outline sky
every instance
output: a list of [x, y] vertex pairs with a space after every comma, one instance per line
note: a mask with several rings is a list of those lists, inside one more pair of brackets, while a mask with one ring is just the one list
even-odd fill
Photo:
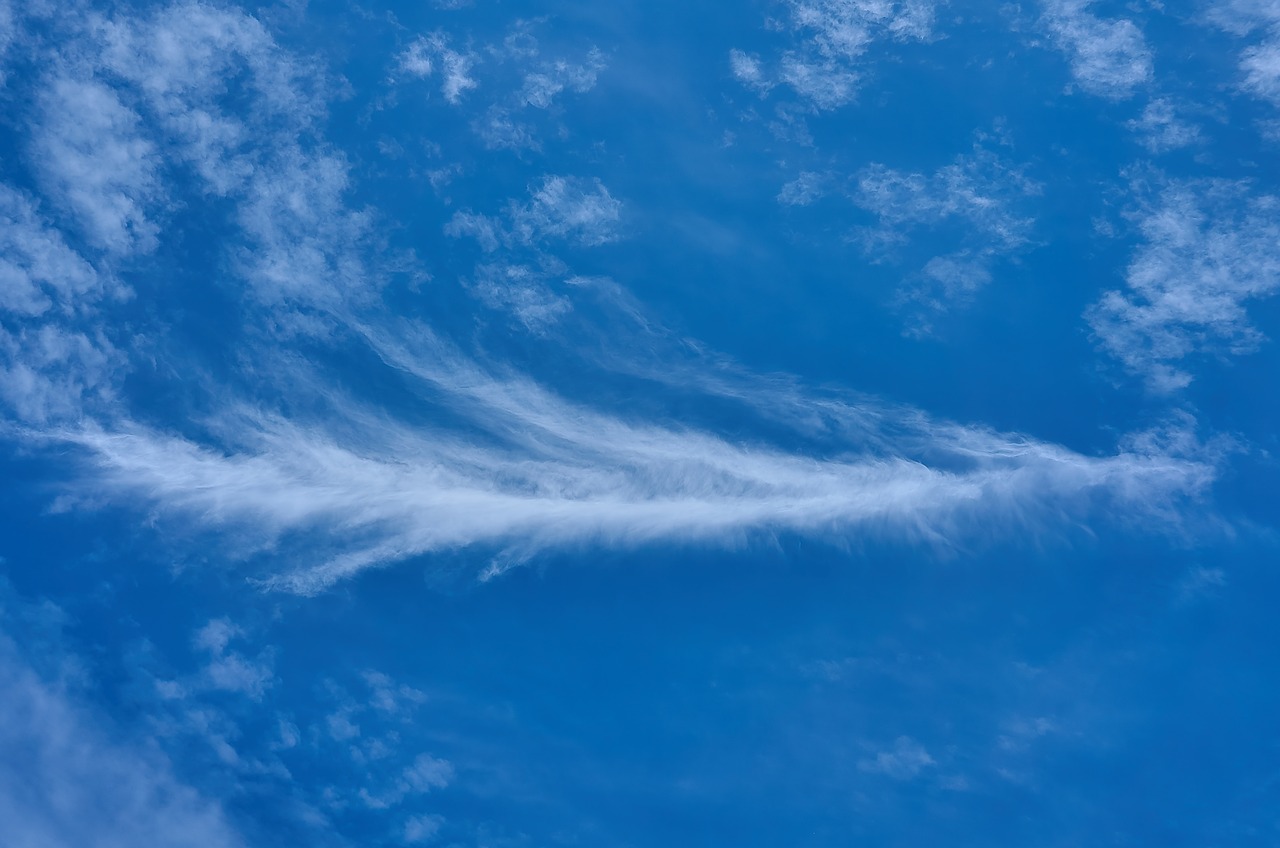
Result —
[[481, 0], [209, 2], [0, 0], [0, 844], [5, 848], [334, 846], [740, 846], [1269, 846], [1280, 843], [1280, 490], [1280, 345], [1280, 1], [753, 0], [747, 3]]

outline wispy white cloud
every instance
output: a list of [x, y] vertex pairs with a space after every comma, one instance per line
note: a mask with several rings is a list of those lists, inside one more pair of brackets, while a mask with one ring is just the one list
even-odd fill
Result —
[[487, 251], [494, 251], [500, 246], [535, 246], [551, 240], [566, 241], [583, 246], [597, 246], [615, 240], [618, 236], [622, 205], [599, 180], [551, 175], [529, 189], [530, 196], [527, 202], [510, 200], [502, 217], [487, 216], [466, 210], [456, 213], [446, 227], [446, 234], [455, 237], [472, 237]]
[[450, 46], [449, 39], [445, 34], [437, 32], [419, 37], [400, 54], [397, 65], [401, 72], [412, 77], [424, 78], [440, 75], [440, 91], [450, 104], [459, 104], [466, 93], [476, 88], [479, 84], [471, 75], [478, 58], [474, 53], [457, 51]]
[[1199, 126], [1183, 119], [1172, 101], [1166, 98], [1159, 98], [1148, 103], [1139, 118], [1127, 122], [1128, 128], [1136, 134], [1140, 143], [1153, 153], [1161, 153], [1199, 143], [1202, 139]]
[[407, 844], [413, 845], [426, 843], [432, 840], [440, 831], [444, 822], [442, 817], [434, 815], [420, 815], [409, 818], [406, 822], [403, 833], [403, 841]]
[[[1089, 511], [1089, 503], [1110, 502], [1121, 512], [1142, 511], [1192, 495], [1212, 480], [1213, 470], [1202, 460], [1136, 452], [1095, 459], [1031, 440], [913, 419], [880, 425], [902, 433], [895, 451], [821, 459], [758, 445], [735, 445], [706, 432], [627, 422], [560, 399], [526, 380], [495, 380], [427, 337], [411, 338], [368, 329], [370, 342], [388, 364], [415, 378], [472, 421], [471, 435], [423, 431], [391, 423], [371, 411], [348, 406], [317, 422], [288, 421], [250, 411], [223, 426], [242, 446], [217, 450], [154, 432], [64, 432], [60, 437], [86, 449], [96, 472], [83, 480], [117, 493], [139, 493], [169, 512], [199, 516], [209, 526], [237, 526], [262, 539], [301, 542], [326, 527], [322, 549], [337, 550], [328, 563], [272, 577], [270, 584], [308, 594], [369, 567], [411, 556], [476, 544], [504, 550], [489, 571], [496, 572], [545, 548], [588, 543], [627, 547], [654, 542], [737, 543], [759, 533], [796, 532], [837, 540], [868, 533], [945, 544], [960, 543], [974, 526], [1018, 526], [1058, 510]], [[934, 459], [930, 466], [911, 456], [912, 442]], [[859, 409], [855, 414], [884, 415], [880, 410]], [[358, 442], [339, 434], [360, 432]]]
[[584, 94], [596, 85], [598, 75], [605, 67], [604, 55], [597, 49], [593, 48], [588, 53], [584, 62], [579, 64], [558, 60], [541, 65], [525, 75], [519, 96], [523, 104], [542, 109], [549, 108], [560, 93], [566, 90]]
[[991, 266], [1000, 256], [1010, 255], [1029, 244], [1034, 221], [1022, 208], [1028, 198], [1041, 192], [1040, 186], [991, 150], [976, 145], [974, 151], [929, 174], [896, 170], [881, 164], [868, 165], [857, 176], [852, 198], [856, 204], [876, 216], [878, 225], [861, 229], [855, 234], [869, 257], [878, 262], [892, 261], [898, 246], [911, 240], [916, 232], [960, 227], [963, 235], [952, 252], [931, 258], [900, 291], [901, 302], [912, 307], [910, 334], [927, 335], [935, 317], [968, 300], [991, 280]]
[[1154, 76], [1152, 55], [1141, 30], [1133, 21], [1126, 19], [1103, 19], [1092, 13], [1093, 0], [1046, 0], [1043, 21], [1053, 40], [1067, 57], [1076, 83], [1087, 93], [1111, 99], [1122, 99], [1130, 96], [1141, 86], [1149, 82]]
[[243, 631], [226, 619], [214, 619], [197, 632], [194, 641], [196, 646], [208, 653], [210, 659], [202, 671], [203, 682], [215, 689], [240, 693], [254, 700], [261, 700], [265, 692], [274, 682], [270, 651], [266, 651], [253, 660], [238, 652], [228, 649], [230, 642], [243, 636]]
[[789, 20], [783, 26], [793, 39], [792, 46], [779, 56], [774, 70], [769, 68], [756, 56], [734, 48], [729, 55], [730, 68], [735, 78], [748, 87], [765, 94], [777, 84], [787, 85], [814, 107], [821, 110], [835, 109], [852, 101], [857, 96], [862, 58], [876, 39], [925, 41], [932, 37], [935, 3], [930, 0], [789, 0]]
[[1249, 300], [1270, 296], [1280, 289], [1280, 200], [1272, 196], [1251, 194], [1247, 184], [1223, 182], [1165, 182], [1143, 201], [1135, 219], [1143, 240], [1126, 270], [1126, 289], [1109, 291], [1086, 314], [1100, 346], [1144, 380], [1152, 391], [1171, 392], [1187, 386], [1194, 376], [1182, 363], [1190, 357], [1220, 354], [1241, 354], [1254, 350], [1264, 337], [1251, 324], [1245, 307]]
[[780, 191], [777, 198], [781, 204], [793, 206], [804, 206], [812, 203], [825, 193], [827, 179], [821, 174], [806, 171], [784, 185]]
[[564, 282], [572, 275], [562, 261], [541, 252], [546, 246], [556, 243], [591, 248], [618, 239], [622, 205], [600, 181], [552, 175], [529, 187], [528, 201], [509, 200], [503, 214], [492, 216], [467, 210], [456, 211], [444, 230], [451, 238], [473, 238], [483, 251], [500, 260], [480, 262], [466, 285], [473, 295], [490, 308], [510, 313], [527, 329], [540, 334], [572, 308], [568, 298], [553, 291], [549, 283], [553, 276]]
[[[105, 73], [128, 83], [137, 92], [148, 113], [168, 137], [167, 153], [195, 168], [207, 192], [222, 197], [242, 190], [251, 177], [261, 176], [274, 144], [288, 150], [292, 141], [324, 113], [323, 75], [278, 47], [261, 23], [247, 14], [196, 3], [179, 3], [157, 8], [152, 14], [136, 18], [124, 17], [102, 22], [99, 38], [86, 49], [81, 61], [96, 63]], [[249, 117], [231, 106], [236, 94], [254, 104]]]
[[572, 308], [568, 299], [553, 292], [541, 274], [526, 265], [480, 264], [469, 288], [481, 301], [491, 308], [511, 313], [527, 329], [534, 332], [543, 332]]
[[928, 174], [896, 170], [880, 164], [869, 165], [858, 174], [853, 198], [857, 204], [875, 215], [880, 227], [864, 231], [862, 235], [868, 246], [890, 246], [905, 239], [912, 228], [934, 226], [950, 220], [958, 220], [999, 249], [1007, 250], [1021, 246], [1029, 240], [1032, 219], [1017, 214], [1010, 208], [1015, 198], [1040, 193], [1038, 185], [991, 153], [977, 148], [974, 153], [961, 155], [955, 162]]
[[[593, 89], [606, 65], [604, 53], [595, 47], [589, 48], [579, 60], [563, 57], [549, 58], [544, 56], [531, 24], [519, 22], [501, 42], [464, 53], [451, 49], [448, 35], [438, 32], [419, 37], [398, 55], [394, 81], [410, 78], [423, 79], [440, 75], [442, 91], [450, 103], [457, 104], [468, 94], [483, 87], [488, 94], [488, 102], [471, 122], [472, 129], [488, 149], [541, 150], [542, 142], [537, 126], [538, 119], [528, 113], [553, 111], [566, 93], [583, 94]], [[515, 82], [509, 77], [514, 69]]]
[[733, 75], [739, 82], [762, 93], [766, 93], [773, 85], [766, 75], [759, 57], [734, 48], [730, 53], [730, 68]]
[[1270, 40], [1265, 43], [1246, 49], [1241, 56], [1240, 67], [1244, 77], [1243, 84], [1246, 90], [1256, 96], [1280, 105], [1280, 40]]
[[1241, 74], [1240, 87], [1249, 94], [1280, 106], [1280, 4], [1272, 0], [1228, 0], [1221, 3], [1213, 4], [1208, 11], [1208, 18], [1219, 27], [1240, 37], [1261, 33], [1261, 41], [1245, 48], [1240, 55], [1239, 69]]
[[896, 740], [893, 749], [879, 752], [872, 758], [860, 760], [858, 766], [861, 771], [876, 774], [881, 774], [897, 780], [908, 780], [914, 778], [927, 768], [936, 765], [935, 760], [922, 745], [910, 737], [902, 736]]

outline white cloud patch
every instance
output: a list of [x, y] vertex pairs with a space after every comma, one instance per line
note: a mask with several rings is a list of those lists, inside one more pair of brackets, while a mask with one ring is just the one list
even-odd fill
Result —
[[[241, 190], [252, 177], [262, 178], [272, 144], [263, 144], [264, 136], [287, 152], [294, 138], [323, 113], [324, 104], [309, 78], [311, 72], [278, 47], [260, 22], [245, 14], [194, 3], [181, 3], [157, 9], [150, 17], [105, 22], [97, 60], [107, 72], [131, 85], [145, 103], [148, 113], [177, 145], [170, 152], [196, 169], [208, 192], [223, 197]], [[239, 93], [254, 102], [254, 119], [249, 123], [228, 101]]]
[[1280, 201], [1272, 195], [1251, 195], [1246, 184], [1221, 182], [1172, 182], [1161, 187], [1139, 210], [1135, 221], [1144, 240], [1125, 271], [1126, 289], [1107, 292], [1086, 314], [1100, 346], [1156, 392], [1172, 392], [1187, 386], [1194, 377], [1183, 363], [1190, 357], [1246, 353], [1255, 349], [1264, 337], [1250, 322], [1246, 309], [1248, 301], [1273, 295], [1280, 285]]
[[1184, 120], [1173, 103], [1168, 98], [1159, 98], [1148, 103], [1139, 118], [1127, 122], [1127, 127], [1137, 135], [1140, 143], [1153, 153], [1162, 153], [1200, 143], [1202, 139], [1199, 126]]
[[488, 263], [478, 266], [470, 288], [479, 299], [491, 308], [509, 312], [527, 329], [536, 333], [543, 332], [572, 308], [568, 299], [553, 292], [541, 274], [526, 266]]
[[551, 288], [553, 278], [566, 283], [571, 275], [563, 262], [542, 252], [548, 245], [557, 243], [592, 248], [618, 239], [622, 206], [600, 181], [553, 175], [530, 187], [528, 201], [509, 200], [504, 215], [490, 216], [465, 210], [454, 213], [444, 232], [454, 238], [472, 238], [484, 252], [500, 258], [478, 264], [471, 279], [464, 283], [470, 292], [491, 309], [507, 312], [532, 333], [542, 333], [573, 308], [568, 298]]
[[1255, 96], [1280, 105], [1280, 40], [1272, 40], [1263, 44], [1246, 49], [1242, 54], [1240, 67], [1244, 77], [1243, 84], [1245, 89]]
[[761, 62], [758, 56], [734, 48], [730, 53], [730, 68], [733, 75], [739, 82], [748, 87], [766, 94], [773, 84], [767, 79]]
[[806, 206], [821, 198], [825, 194], [827, 180], [824, 175], [812, 172], [802, 172], [799, 176], [783, 185], [777, 197], [780, 203], [791, 206]]
[[884, 775], [901, 781], [913, 779], [926, 769], [936, 765], [935, 760], [922, 745], [910, 737], [902, 736], [897, 739], [893, 749], [879, 752], [872, 758], [860, 760], [858, 766], [860, 770], [868, 773]]
[[1207, 16], [1221, 28], [1240, 37], [1246, 37], [1261, 31], [1262, 40], [1244, 49], [1239, 56], [1240, 86], [1246, 93], [1280, 106], [1280, 4], [1271, 0], [1227, 0], [1227, 2], [1213, 4]]
[[107, 724], [60, 686], [45, 680], [32, 669], [10, 637], [0, 634], [0, 757], [0, 820], [5, 844], [19, 848], [132, 848], [139, 845], [164, 845], [179, 848], [231, 848], [244, 845], [218, 804], [176, 779], [167, 760], [152, 743], [119, 740]]
[[[869, 416], [901, 435], [875, 453], [815, 458], [758, 445], [737, 445], [706, 432], [620, 420], [558, 398], [528, 381], [492, 378], [427, 335], [410, 336], [365, 330], [382, 359], [448, 402], [471, 421], [469, 437], [393, 424], [372, 411], [346, 405], [320, 421], [290, 421], [249, 411], [219, 426], [241, 446], [216, 449], [148, 430], [63, 432], [59, 438], [85, 448], [95, 470], [81, 482], [121, 495], [140, 495], [173, 513], [198, 516], [210, 526], [235, 526], [271, 545], [323, 541], [317, 550], [337, 550], [326, 563], [270, 577], [271, 586], [304, 593], [316, 592], [366, 568], [417, 555], [477, 544], [503, 549], [489, 570], [493, 574], [546, 548], [587, 543], [629, 547], [652, 542], [733, 542], [759, 533], [794, 532], [834, 539], [867, 532], [947, 544], [964, 536], [966, 527], [1023, 524], [1045, 513], [1109, 502], [1118, 515], [1170, 506], [1208, 484], [1214, 472], [1203, 460], [1135, 450], [1107, 458], [1091, 458], [1032, 440], [910, 418], [887, 421], [883, 409], [851, 408], [848, 427]], [[934, 458], [932, 467], [909, 456], [913, 443]]]
[[113, 279], [101, 276], [93, 266], [67, 244], [61, 233], [40, 215], [29, 197], [0, 183], [0, 311], [28, 317], [39, 316], [51, 310], [64, 315], [71, 315], [91, 309], [107, 293], [120, 298], [126, 297], [129, 291]]
[[445, 231], [449, 236], [474, 238], [487, 251], [495, 251], [500, 245], [529, 247], [552, 240], [565, 241], [583, 246], [598, 246], [617, 239], [622, 206], [599, 180], [551, 175], [544, 177], [536, 187], [530, 187], [530, 199], [526, 202], [510, 201], [502, 219], [465, 210], [454, 214]]
[[1125, 99], [1154, 77], [1152, 54], [1141, 30], [1133, 21], [1126, 19], [1104, 19], [1092, 14], [1093, 0], [1046, 0], [1043, 22], [1053, 40], [1068, 59], [1073, 77], [1081, 88], [1088, 93], [1111, 99]]
[[[462, 53], [451, 48], [449, 38], [440, 31], [417, 39], [398, 55], [392, 82], [441, 76], [444, 96], [453, 105], [480, 88], [488, 97], [471, 122], [471, 128], [486, 148], [493, 150], [541, 151], [544, 125], [555, 120], [566, 94], [582, 95], [594, 89], [607, 65], [604, 52], [592, 46], [578, 59], [545, 56], [534, 34], [534, 25], [522, 21], [499, 44], [479, 45], [475, 50]], [[560, 124], [554, 131], [561, 135], [567, 130]]]
[[621, 203], [612, 197], [600, 181], [552, 176], [544, 178], [542, 185], [533, 194], [529, 203], [512, 209], [511, 222], [512, 231], [522, 242], [527, 243], [553, 238], [564, 239], [586, 246], [597, 246], [614, 240], [618, 237], [617, 229], [621, 216]]
[[734, 48], [729, 55], [731, 73], [744, 85], [764, 94], [778, 84], [786, 84], [816, 109], [833, 110], [855, 100], [861, 76], [859, 71], [863, 56], [877, 39], [900, 41], [924, 41], [932, 37], [935, 4], [929, 0], [789, 0], [789, 21], [784, 26], [794, 43], [781, 54], [774, 69], [770, 69], [756, 56]]
[[160, 230], [148, 207], [162, 200], [159, 179], [159, 159], [155, 146], [140, 133], [138, 114], [121, 102], [115, 91], [97, 80], [58, 75], [50, 79], [38, 96], [39, 124], [35, 130], [32, 151], [48, 193], [75, 216], [86, 239], [96, 247], [120, 254], [153, 250]]
[[455, 105], [461, 102], [465, 94], [478, 87], [478, 83], [471, 75], [478, 58], [474, 53], [457, 51], [450, 46], [449, 39], [442, 32], [418, 37], [400, 54], [397, 67], [403, 73], [414, 78], [426, 78], [438, 75], [440, 79], [440, 91], [448, 102]]
[[85, 410], [108, 405], [114, 396], [113, 378], [123, 367], [122, 357], [100, 330], [77, 331], [54, 323], [11, 330], [0, 326], [0, 395], [19, 420], [39, 424], [81, 417]]
[[406, 821], [403, 833], [403, 841], [407, 844], [413, 845], [426, 843], [432, 840], [440, 831], [444, 823], [443, 817], [434, 815], [423, 815], [412, 817]]
[[594, 48], [588, 52], [585, 63], [576, 64], [561, 60], [548, 63], [526, 74], [519, 95], [521, 102], [532, 107], [543, 109], [550, 107], [558, 95], [567, 90], [577, 93], [585, 93], [595, 87], [599, 73], [605, 68], [603, 53]]
[[877, 225], [860, 229], [855, 234], [869, 257], [878, 262], [894, 261], [897, 247], [912, 240], [918, 231], [932, 233], [949, 230], [960, 232], [952, 252], [931, 258], [901, 290], [900, 299], [913, 310], [909, 332], [920, 336], [930, 333], [933, 318], [967, 301], [991, 280], [991, 267], [999, 257], [1013, 254], [1029, 244], [1034, 220], [1019, 209], [1027, 199], [1040, 193], [1041, 187], [988, 149], [979, 147], [930, 174], [897, 170], [881, 164], [868, 165], [857, 176], [852, 196], [855, 203], [878, 218]]
[[197, 647], [208, 653], [209, 659], [201, 673], [205, 685], [221, 690], [240, 693], [256, 701], [261, 699], [274, 682], [270, 652], [264, 652], [255, 659], [251, 659], [236, 651], [228, 650], [231, 640], [241, 638], [244, 633], [225, 618], [211, 621], [197, 632], [194, 642]]

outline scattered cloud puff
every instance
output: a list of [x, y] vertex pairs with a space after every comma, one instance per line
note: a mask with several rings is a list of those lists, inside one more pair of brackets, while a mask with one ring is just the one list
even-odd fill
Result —
[[512, 234], [522, 243], [529, 244], [551, 238], [563, 239], [585, 246], [597, 246], [616, 240], [621, 216], [621, 202], [612, 197], [600, 180], [547, 176], [527, 204], [510, 206], [510, 226]]
[[1089, 10], [1094, 0], [1046, 0], [1043, 22], [1053, 40], [1067, 57], [1076, 83], [1087, 93], [1115, 100], [1127, 98], [1154, 77], [1152, 55], [1140, 28], [1130, 19], [1100, 19]]
[[1010, 255], [1029, 244], [1034, 219], [1018, 210], [1027, 198], [1041, 193], [1040, 186], [987, 148], [979, 147], [930, 174], [896, 170], [878, 163], [867, 166], [855, 176], [852, 201], [877, 218], [877, 226], [861, 228], [854, 233], [867, 255], [877, 262], [894, 261], [897, 247], [913, 239], [918, 230], [934, 235], [949, 230], [960, 234], [953, 252], [933, 257], [900, 292], [901, 302], [915, 310], [908, 332], [914, 335], [929, 335], [934, 317], [964, 303], [991, 280], [991, 267], [998, 257]]
[[763, 95], [779, 84], [787, 85], [816, 109], [829, 110], [845, 105], [855, 98], [860, 78], [861, 59], [876, 39], [909, 40], [923, 41], [931, 38], [935, 4], [929, 0], [789, 0], [789, 22], [782, 25], [794, 39], [794, 46], [782, 52], [774, 68], [767, 68], [758, 56], [734, 48], [729, 54], [730, 70], [739, 82]]
[[1193, 356], [1241, 354], [1254, 350], [1264, 338], [1250, 323], [1245, 304], [1250, 300], [1270, 296], [1280, 288], [1280, 201], [1273, 196], [1252, 194], [1247, 183], [1219, 181], [1164, 181], [1136, 212], [1136, 224], [1143, 238], [1125, 273], [1126, 289], [1107, 292], [1086, 314], [1099, 345], [1131, 372], [1141, 377], [1153, 392], [1168, 393], [1186, 387], [1194, 377], [1182, 362]]
[[783, 185], [777, 197], [780, 203], [791, 206], [806, 206], [821, 198], [825, 192], [827, 179], [821, 174], [810, 172], [802, 172], [799, 176]]
[[[588, 49], [579, 62], [563, 58], [545, 58], [529, 24], [520, 23], [500, 43], [479, 47], [476, 51], [463, 53], [449, 47], [449, 37], [439, 32], [419, 37], [398, 55], [393, 82], [404, 78], [425, 79], [440, 75], [442, 93], [451, 104], [459, 104], [465, 94], [480, 88], [482, 75], [485, 88], [491, 92], [489, 102], [471, 122], [472, 129], [488, 149], [537, 150], [541, 149], [541, 137], [528, 116], [528, 110], [550, 112], [565, 93], [583, 94], [593, 89], [606, 65], [603, 52], [594, 47]], [[513, 70], [516, 80], [509, 79]]]
[[433, 790], [445, 788], [453, 781], [455, 772], [452, 764], [445, 760], [426, 754], [420, 754], [402, 772], [392, 786], [377, 795], [366, 788], [360, 791], [360, 798], [370, 809], [386, 809], [400, 804], [412, 796], [427, 794]]
[[877, 753], [874, 758], [859, 760], [858, 767], [861, 771], [874, 774], [879, 774], [901, 781], [913, 779], [919, 775], [922, 771], [935, 765], [935, 760], [920, 743], [909, 737], [903, 736], [897, 739], [893, 749]]
[[605, 55], [597, 48], [591, 47], [579, 62], [563, 58], [549, 59], [543, 57], [541, 47], [528, 26], [518, 26], [501, 44], [490, 51], [497, 62], [516, 68], [519, 79], [511, 93], [489, 107], [471, 126], [485, 146], [491, 149], [526, 150], [541, 150], [541, 140], [530, 120], [522, 117], [530, 110], [546, 113], [553, 112], [565, 93], [584, 94], [595, 88], [600, 74], [606, 67]]
[[547, 284], [546, 275], [526, 266], [486, 263], [477, 266], [475, 277], [469, 288], [483, 303], [493, 309], [508, 312], [529, 330], [536, 333], [544, 332], [573, 307], [566, 297], [554, 293]]
[[464, 94], [478, 86], [477, 81], [470, 75], [478, 57], [470, 52], [464, 53], [450, 48], [448, 37], [440, 32], [420, 37], [410, 44], [399, 56], [398, 69], [407, 76], [424, 79], [440, 74], [440, 91], [448, 102], [455, 105], [461, 102]]
[[256, 701], [260, 701], [266, 691], [275, 681], [271, 665], [271, 651], [265, 651], [256, 659], [249, 659], [239, 652], [227, 650], [231, 639], [243, 636], [243, 632], [227, 619], [217, 619], [210, 622], [198, 631], [194, 640], [195, 646], [209, 653], [209, 661], [202, 671], [202, 676], [207, 685], [220, 690], [240, 693]]
[[405, 844], [414, 845], [428, 843], [439, 833], [444, 823], [443, 817], [435, 815], [422, 815], [411, 817], [406, 821], [402, 837]]
[[1243, 38], [1261, 30], [1263, 40], [1244, 49], [1240, 55], [1241, 88], [1249, 94], [1280, 106], [1280, 4], [1272, 0], [1228, 0], [1228, 2], [1214, 4], [1208, 13], [1209, 18], [1221, 28]]
[[562, 60], [544, 64], [526, 74], [519, 95], [524, 104], [541, 109], [549, 108], [560, 93], [567, 90], [578, 93], [585, 93], [595, 87], [599, 73], [605, 68], [604, 56], [598, 49], [593, 48], [588, 52], [585, 63], [575, 64]]
[[1202, 139], [1199, 126], [1188, 122], [1179, 116], [1178, 111], [1173, 102], [1166, 98], [1160, 98], [1149, 102], [1138, 119], [1129, 120], [1127, 127], [1137, 135], [1140, 143], [1153, 153], [1162, 153], [1200, 143]]
[[622, 205], [599, 180], [550, 175], [529, 189], [528, 201], [509, 200], [504, 215], [490, 216], [463, 209], [453, 215], [444, 232], [454, 238], [472, 237], [484, 253], [500, 255], [505, 261], [486, 261], [478, 264], [467, 288], [487, 306], [510, 313], [529, 330], [541, 333], [572, 308], [569, 299], [553, 292], [548, 283], [552, 275], [563, 280], [570, 275], [562, 262], [541, 252], [549, 243], [558, 242], [580, 247], [596, 247], [618, 239]]
[[1244, 88], [1254, 95], [1280, 105], [1280, 40], [1271, 40], [1263, 44], [1249, 48], [1242, 54], [1240, 66], [1244, 76]]

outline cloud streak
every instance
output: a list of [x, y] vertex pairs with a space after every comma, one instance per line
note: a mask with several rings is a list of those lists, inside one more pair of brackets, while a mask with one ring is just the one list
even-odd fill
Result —
[[250, 410], [224, 425], [242, 444], [229, 451], [146, 430], [61, 432], [59, 438], [87, 449], [96, 484], [119, 496], [144, 496], [165, 512], [198, 517], [207, 527], [234, 526], [256, 534], [262, 545], [294, 544], [309, 555], [307, 540], [323, 540], [317, 551], [338, 550], [326, 563], [267, 578], [271, 586], [310, 595], [367, 568], [410, 557], [477, 545], [498, 551], [485, 574], [493, 575], [546, 549], [585, 545], [628, 547], [652, 543], [741, 543], [761, 534], [795, 532], [838, 541], [869, 535], [951, 546], [977, 534], [977, 527], [1026, 527], [1062, 511], [1084, 514], [1102, 503], [1137, 514], [1193, 496], [1213, 479], [1212, 466], [1200, 460], [1137, 450], [1106, 458], [1091, 458], [1035, 441], [916, 418], [880, 423], [900, 431], [894, 451], [817, 457], [756, 444], [735, 444], [706, 431], [626, 421], [556, 397], [529, 380], [493, 378], [426, 339], [415, 342], [371, 331], [367, 338], [389, 365], [417, 379], [475, 429], [422, 432], [350, 403], [341, 405], [318, 421], [292, 421]]

